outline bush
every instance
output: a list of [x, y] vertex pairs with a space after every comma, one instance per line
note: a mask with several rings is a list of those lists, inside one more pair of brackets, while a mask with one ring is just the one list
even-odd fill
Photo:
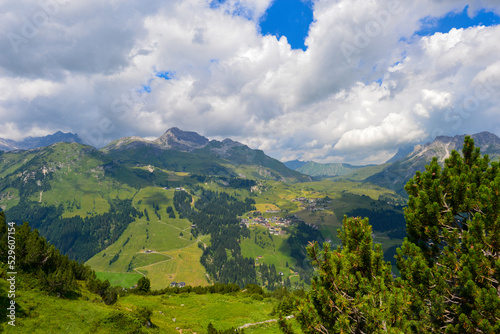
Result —
[[260, 286], [253, 284], [248, 284], [245, 286], [245, 290], [250, 294], [257, 294], [262, 295], [264, 294], [264, 290]]
[[145, 326], [149, 328], [152, 327], [154, 327], [151, 321], [151, 317], [153, 313], [153, 311], [148, 307], [142, 307], [138, 309], [137, 314], [137, 318], [143, 326]]
[[255, 293], [251, 295], [251, 298], [255, 300], [261, 301], [263, 300], [263, 296], [259, 294]]

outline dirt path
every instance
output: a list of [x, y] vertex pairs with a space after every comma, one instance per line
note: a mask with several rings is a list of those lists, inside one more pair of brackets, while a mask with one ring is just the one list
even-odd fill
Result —
[[[238, 327], [238, 329], [243, 329], [258, 325], [269, 323], [277, 322], [279, 320], [277, 319], [270, 319], [265, 321], [253, 323], [248, 323], [242, 326]], [[294, 316], [292, 315], [285, 317], [286, 320], [294, 318]]]
[[[148, 267], [156, 265], [162, 263], [171, 261], [175, 258], [170, 255], [165, 253], [181, 250], [186, 248], [191, 247], [202, 239], [199, 236], [196, 241], [193, 243], [187, 246], [183, 247], [173, 250], [162, 252], [153, 251], [153, 252], [148, 254], [154, 254], [154, 253], [169, 257], [171, 258], [169, 259], [157, 262], [144, 266], [134, 268], [133, 270], [138, 273], [144, 276], [146, 276], [145, 274], [138, 270], [140, 269], [144, 269]], [[144, 252], [137, 252], [137, 254], [141, 253], [144, 254]]]

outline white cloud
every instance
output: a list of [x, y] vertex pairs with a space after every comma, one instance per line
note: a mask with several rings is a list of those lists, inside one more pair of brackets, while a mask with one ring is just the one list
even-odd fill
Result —
[[450, 106], [452, 102], [452, 98], [451, 93], [447, 92], [438, 92], [426, 89], [422, 90], [423, 101], [428, 102], [431, 106], [439, 108], [443, 108], [448, 107]]
[[[3, 120], [0, 137], [13, 138], [61, 129], [81, 133], [97, 146], [127, 134], [154, 138], [172, 126], [195, 131], [212, 138], [230, 137], [279, 158], [295, 158], [361, 163], [382, 162], [401, 146], [431, 139], [434, 135], [499, 130], [497, 116], [500, 97], [495, 94], [500, 85], [500, 27], [474, 27], [421, 37], [413, 35], [425, 17], [440, 17], [451, 11], [461, 12], [468, 3], [471, 11], [486, 7], [500, 13], [500, 7], [496, 1], [434, 0], [407, 2], [392, 0], [314, 0], [314, 20], [306, 40], [307, 51], [292, 50], [285, 37], [261, 36], [258, 24], [272, 0], [230, 0], [213, 10], [207, 0], [141, 1], [121, 1], [103, 2], [94, 1], [58, 2], [59, 6], [37, 30], [35, 36], [23, 40], [16, 51], [6, 34], [0, 40], [0, 114]], [[22, 36], [26, 17], [32, 21], [33, 16], [44, 10], [36, 0], [7, 3], [0, 12], [0, 30]], [[169, 81], [154, 76], [157, 71], [169, 71], [173, 78]]]
[[419, 129], [418, 124], [416, 124], [410, 119], [399, 114], [391, 113], [378, 125], [371, 125], [361, 130], [356, 129], [345, 132], [341, 138], [335, 146], [335, 149], [342, 151], [348, 149], [360, 149], [369, 150], [371, 147], [378, 148], [385, 146], [388, 144], [400, 144], [417, 140], [424, 135], [423, 131]]
[[31, 80], [23, 78], [0, 78], [0, 101], [9, 101], [18, 100], [31, 101], [38, 97], [47, 97], [56, 94], [61, 91], [61, 84], [47, 80], [39, 79]]

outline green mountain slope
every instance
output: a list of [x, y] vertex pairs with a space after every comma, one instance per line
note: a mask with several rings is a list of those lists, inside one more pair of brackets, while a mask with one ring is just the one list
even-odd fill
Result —
[[[99, 277], [130, 284], [141, 275], [147, 275], [155, 288], [161, 288], [173, 281], [182, 281], [195, 285], [205, 285], [219, 279], [230, 281], [231, 268], [251, 264], [261, 247], [255, 239], [257, 228], [268, 229], [263, 225], [239, 236], [238, 231], [215, 231], [210, 228], [200, 232], [191, 226], [198, 218], [190, 213], [192, 209], [199, 214], [202, 206], [206, 206], [205, 214], [213, 221], [222, 220], [208, 210], [216, 206], [204, 198], [224, 193], [234, 198], [219, 206], [226, 208], [232, 203], [255, 200], [257, 209], [268, 219], [298, 214], [302, 220], [311, 225], [310, 235], [316, 233], [313, 226], [317, 224], [322, 240], [329, 238], [334, 241], [339, 221], [345, 212], [369, 205], [370, 198], [391, 203], [400, 203], [392, 191], [369, 184], [350, 181], [306, 182], [312, 178], [289, 169], [280, 162], [246, 146], [228, 139], [221, 141], [210, 141], [195, 133], [172, 129], [153, 142], [133, 137], [120, 139], [100, 150], [78, 143], [59, 143], [40, 149], [0, 153], [0, 205], [6, 212], [9, 220], [20, 222], [27, 219], [45, 237], [70, 258], [86, 262], [98, 271]], [[288, 239], [298, 224], [299, 219], [284, 235], [277, 236], [263, 252], [266, 276], [271, 269], [284, 273], [283, 278], [299, 284], [298, 276], [289, 269], [302, 266], [305, 245], [312, 240], [300, 239], [299, 243], [288, 244]], [[323, 211], [314, 210], [313, 205], [296, 201], [303, 196], [315, 199], [330, 197], [335, 202]], [[175, 188], [184, 189], [191, 199], [186, 202], [191, 208], [180, 210], [174, 205]], [[209, 262], [222, 259], [228, 263], [223, 273], [216, 270], [208, 271]], [[239, 228], [239, 218], [235, 214], [228, 225]], [[223, 249], [215, 245], [221, 241], [235, 241]], [[244, 218], [251, 217], [247, 209], [236, 213]], [[210, 237], [214, 234], [235, 236], [216, 239]], [[261, 273], [257, 271], [256, 282], [262, 283]], [[249, 257], [248, 263], [235, 263]], [[204, 267], [199, 261], [206, 258]], [[300, 272], [300, 276], [307, 277], [307, 273]]]
[[[262, 289], [256, 286], [244, 292], [234, 285], [218, 285], [204, 288], [200, 287], [168, 288], [161, 291], [150, 292], [147, 288], [125, 289], [110, 286], [109, 282], [97, 279], [91, 269], [75, 261], [70, 261], [26, 224], [21, 226], [5, 222], [3, 212], [0, 212], [0, 302], [0, 332], [19, 333], [178, 333], [179, 329], [190, 332], [206, 333], [209, 323], [223, 329], [242, 326], [248, 323], [258, 323], [269, 319], [271, 311], [279, 301], [280, 295], [265, 295]], [[16, 262], [7, 261], [8, 249], [7, 245], [8, 235], [14, 235], [16, 240]], [[252, 333], [278, 332], [276, 324], [252, 327]]]
[[365, 180], [371, 176], [380, 172], [385, 168], [390, 165], [389, 163], [385, 163], [385, 164], [370, 166], [363, 167], [352, 171], [347, 174], [333, 178], [336, 180], [341, 180], [359, 181], [363, 181]]

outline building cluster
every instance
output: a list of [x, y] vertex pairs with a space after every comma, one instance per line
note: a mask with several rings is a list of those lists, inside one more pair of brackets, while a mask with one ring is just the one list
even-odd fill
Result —
[[[305, 222], [299, 216], [295, 215], [289, 215], [284, 218], [275, 216], [268, 218], [264, 218], [258, 210], [254, 212], [255, 217], [251, 218], [245, 218], [241, 219], [241, 226], [245, 225], [247, 227], [258, 225], [267, 228], [271, 235], [286, 235], [284, 228], [294, 224], [298, 224], [300, 222]], [[307, 224], [309, 225], [317, 229], [317, 226], [313, 224]]]
[[175, 189], [175, 191], [182, 191], [186, 192], [186, 189], [182, 187], [168, 188], [170, 187], [161, 187], [165, 190]]
[[331, 203], [331, 199], [329, 198], [313, 198], [299, 197], [291, 200], [293, 201], [291, 202], [301, 202], [300, 206], [307, 210], [314, 212], [319, 211], [324, 211], [327, 207], [327, 205]]
[[186, 283], [184, 282], [174, 282], [176, 281], [170, 283], [170, 287], [177, 287], [181, 288], [186, 286]]

